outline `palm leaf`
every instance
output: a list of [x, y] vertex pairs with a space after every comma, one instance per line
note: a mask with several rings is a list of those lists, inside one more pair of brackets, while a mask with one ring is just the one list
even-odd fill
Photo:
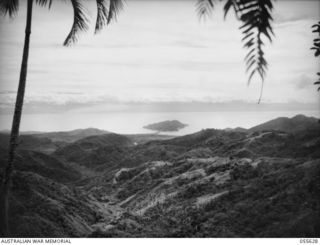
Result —
[[318, 85], [319, 86], [317, 90], [320, 91], [320, 77], [319, 77], [317, 82], [314, 83], [314, 85]]
[[239, 12], [238, 6], [237, 2], [236, 4], [237, 0], [227, 0], [226, 4], [224, 6], [224, 18], [226, 18], [227, 14], [228, 14], [230, 9], [233, 8], [234, 12], [235, 13], [237, 18], [240, 19], [238, 14]]
[[[318, 37], [316, 37], [313, 41], [313, 47], [310, 49], [315, 50], [314, 53], [315, 57], [318, 57], [320, 54], [320, 37], [320, 20], [318, 23], [312, 26], [313, 31], [311, 32], [316, 33], [318, 33]], [[319, 85], [318, 89], [316, 90], [320, 91], [320, 72], [317, 73], [318, 77], [318, 81], [313, 84], [315, 85]]]
[[37, 4], [43, 7], [48, 5], [49, 9], [50, 9], [52, 4], [52, 0], [35, 0], [36, 4]]
[[214, 7], [213, 1], [215, 0], [198, 0], [196, 4], [198, 14], [200, 18], [205, 17], [207, 17], [211, 15]]
[[233, 7], [236, 15], [240, 20], [243, 23], [240, 28], [244, 36], [242, 40], [244, 43], [244, 48], [248, 49], [248, 53], [245, 58], [246, 63], [247, 67], [247, 71], [250, 74], [248, 78], [248, 85], [250, 84], [252, 79], [256, 74], [260, 76], [262, 84], [261, 89], [259, 101], [260, 102], [262, 97], [264, 80], [266, 75], [266, 71], [268, 67], [268, 64], [264, 56], [263, 47], [264, 46], [263, 37], [267, 38], [272, 43], [273, 30], [271, 24], [272, 18], [271, 14], [273, 7], [272, 0], [227, 0], [227, 1], [224, 7], [225, 15], [226, 16], [230, 9]]
[[106, 7], [106, 1], [104, 0], [96, 0], [97, 6], [97, 16], [95, 29], [95, 33], [99, 32], [102, 28], [106, 25], [108, 17], [108, 11]]
[[84, 31], [86, 31], [88, 28], [88, 20], [86, 16], [86, 11], [82, 5], [79, 0], [71, 0], [72, 5], [74, 13], [73, 25], [72, 26], [71, 30], [68, 35], [65, 41], [64, 42], [64, 46], [68, 46], [74, 43], [78, 40], [78, 36], [79, 32]]
[[0, 0], [0, 14], [5, 16], [6, 15], [8, 14], [10, 18], [12, 18], [16, 15], [19, 8], [19, 0]]
[[118, 13], [122, 10], [123, 6], [124, 5], [123, 0], [109, 0], [109, 8], [107, 20], [107, 24], [110, 24], [111, 20], [116, 20], [117, 18]]
[[313, 47], [311, 49], [316, 51], [313, 52], [315, 52], [314, 54], [316, 57], [320, 55], [320, 37], [319, 39], [320, 35], [320, 22], [319, 20], [318, 24], [316, 24], [312, 26], [313, 30], [312, 32], [314, 33], [318, 33], [318, 37], [313, 40]]

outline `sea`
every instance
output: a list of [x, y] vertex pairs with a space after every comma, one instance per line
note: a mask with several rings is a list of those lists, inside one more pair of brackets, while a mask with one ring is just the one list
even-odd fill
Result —
[[[139, 113], [135, 112], [131, 113], [78, 113], [32, 114], [23, 114], [21, 124], [21, 131], [38, 131], [42, 132], [61, 131], [67, 131], [75, 129], [88, 128], [96, 128], [120, 134], [136, 134], [155, 133], [142, 127], [150, 124], [167, 120], [177, 120], [189, 126], [176, 132], [164, 132], [160, 134], [175, 135], [179, 136], [194, 133], [203, 129], [212, 128], [220, 129], [240, 127], [249, 128], [273, 119], [280, 117], [292, 117], [299, 114], [320, 118], [320, 112], [315, 110], [310, 111], [230, 111], [208, 112], [171, 112], [165, 113], [161, 112], [147, 113]], [[0, 115], [0, 130], [6, 130], [10, 129], [12, 120], [12, 115]]]

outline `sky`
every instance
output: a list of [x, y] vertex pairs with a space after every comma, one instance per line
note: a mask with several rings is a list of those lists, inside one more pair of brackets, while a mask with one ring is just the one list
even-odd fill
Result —
[[[156, 110], [169, 110], [176, 105], [186, 111], [193, 104], [192, 110], [202, 110], [212, 103], [218, 108], [221, 104], [235, 110], [249, 106], [259, 109], [256, 105], [259, 97], [261, 83], [259, 79], [253, 79], [251, 85], [247, 87], [247, 77], [243, 60], [247, 52], [241, 42], [242, 35], [238, 29], [240, 25], [231, 12], [225, 21], [223, 17], [222, 4], [217, 3], [211, 18], [199, 20], [196, 10], [195, 1], [157, 1], [127, 0], [124, 8], [117, 20], [97, 35], [93, 35], [96, 10], [94, 1], [83, 1], [91, 20], [91, 27], [89, 31], [81, 34], [78, 43], [71, 47], [65, 48], [62, 44], [72, 25], [72, 6], [64, 1], [54, 1], [51, 10], [38, 6], [34, 7], [27, 83], [24, 113], [60, 113], [64, 111], [113, 111]], [[263, 93], [262, 104], [268, 104], [275, 110], [280, 107], [315, 110], [319, 108], [319, 96], [313, 83], [317, 80], [316, 73], [320, 67], [319, 60], [314, 57], [310, 47], [315, 36], [310, 27], [320, 19], [320, 1], [278, 1], [274, 2], [273, 23], [275, 36], [272, 44], [266, 43], [265, 52], [269, 67]], [[18, 15], [12, 20], [0, 16], [0, 114], [11, 114], [18, 84], [23, 45], [26, 11], [26, 1], [20, 1], [21, 6]]]

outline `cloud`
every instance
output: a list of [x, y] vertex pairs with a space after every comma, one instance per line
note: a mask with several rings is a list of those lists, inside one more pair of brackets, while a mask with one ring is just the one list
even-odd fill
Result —
[[[223, 10], [217, 9], [212, 19], [204, 23], [198, 22], [193, 1], [169, 1], [165, 3], [159, 0], [154, 3], [134, 1], [129, 4], [118, 23], [111, 26], [98, 36], [82, 35], [78, 44], [68, 48], [59, 45], [68, 31], [69, 25], [61, 25], [65, 21], [71, 21], [69, 10], [62, 4], [61, 11], [52, 11], [53, 14], [59, 14], [59, 18], [48, 15], [45, 9], [40, 8], [35, 11], [35, 28], [33, 28], [26, 96], [26, 104], [39, 103], [61, 106], [63, 113], [63, 106], [73, 104], [82, 105], [96, 103], [114, 104], [136, 102], [164, 102], [173, 101], [180, 102], [197, 101], [207, 102], [228, 101], [234, 99], [242, 99], [256, 102], [260, 91], [260, 79], [246, 87], [245, 65], [243, 59], [247, 51], [242, 49], [241, 34], [237, 29], [240, 23], [230, 18], [223, 22]], [[319, 16], [318, 3], [313, 1], [276, 1], [275, 8], [276, 19], [285, 23], [280, 25], [275, 22], [275, 37], [272, 45], [266, 45], [266, 57], [270, 65], [265, 84], [264, 100], [274, 102], [287, 101], [293, 98], [298, 100], [312, 102], [317, 99], [311, 88], [307, 89], [313, 82], [312, 77], [294, 77], [303, 74], [315, 74], [318, 68], [310, 48], [312, 42], [311, 19]], [[18, 15], [13, 23], [2, 22], [6, 35], [0, 38], [1, 57], [0, 62], [0, 102], [14, 104], [20, 68], [24, 25], [25, 19]], [[46, 35], [42, 35], [46, 29], [54, 30]], [[10, 43], [19, 44], [19, 48], [13, 47]]]
[[53, 92], [54, 94], [63, 95], [82, 95], [85, 93], [81, 92]]
[[275, 23], [283, 23], [294, 22], [304, 20], [317, 20], [319, 17], [319, 12], [320, 6], [319, 1], [277, 1], [274, 5], [274, 11], [273, 15]]
[[[203, 102], [199, 101], [185, 102], [170, 101], [138, 102], [108, 102], [104, 101], [85, 103], [73, 102], [69, 102], [65, 104], [57, 104], [46, 102], [38, 102], [40, 101], [29, 102], [24, 105], [24, 114], [53, 114], [70, 113], [74, 115], [85, 113], [110, 113], [114, 112], [121, 113], [130, 113], [135, 112], [152, 113], [156, 112], [160, 113], [177, 112], [212, 112], [219, 111], [223, 112], [232, 111], [293, 111], [318, 110], [318, 104], [314, 103], [301, 103], [293, 101], [289, 103], [268, 103], [258, 104], [255, 102], [249, 102], [241, 100], [229, 100], [231, 101], [215, 102]], [[14, 107], [13, 104], [0, 103], [0, 115], [12, 115]]]
[[282, 24], [294, 22], [308, 20], [314, 19], [316, 18], [311, 18], [310, 15], [307, 14], [303, 15], [293, 16], [287, 17], [283, 15], [275, 15], [275, 23], [280, 24]]
[[310, 76], [306, 74], [303, 74], [299, 76], [294, 83], [295, 83], [295, 87], [300, 90], [306, 89], [313, 85], [313, 83], [315, 79], [314, 79]]

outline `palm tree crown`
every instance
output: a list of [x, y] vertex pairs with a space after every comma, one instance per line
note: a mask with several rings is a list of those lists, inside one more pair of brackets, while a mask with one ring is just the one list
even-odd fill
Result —
[[[83, 5], [81, 0], [69, 0], [71, 3], [74, 11], [72, 27], [63, 44], [64, 46], [68, 46], [74, 43], [78, 40], [78, 36], [80, 32], [88, 30], [88, 26], [89, 20], [86, 15], [86, 10]], [[95, 33], [98, 33], [104, 26], [109, 24], [112, 20], [116, 18], [118, 13], [123, 7], [123, 0], [96, 0], [97, 8], [97, 15], [95, 29]], [[0, 0], [0, 14], [5, 15], [9, 15], [10, 18], [13, 18], [19, 10], [19, 0]], [[53, 0], [34, 0], [39, 6], [46, 7], [50, 8], [52, 4]]]

